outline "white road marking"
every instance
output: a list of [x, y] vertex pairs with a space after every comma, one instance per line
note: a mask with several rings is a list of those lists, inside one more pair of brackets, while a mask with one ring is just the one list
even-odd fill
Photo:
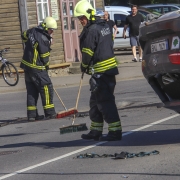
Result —
[[[17, 171], [0, 177], [0, 180], [2, 180], [12, 176], [20, 174], [29, 170], [31, 170], [44, 165], [51, 163], [56, 161], [70, 156], [83, 151], [93, 148], [99, 145], [101, 145], [107, 143], [107, 141], [103, 141], [105, 142], [100, 142], [90, 146], [85, 147], [80, 149], [66, 154], [55, 158], [47, 161], [45, 161], [41, 163], [31, 166], [28, 167]], [[161, 123], [167, 121], [176, 117], [180, 116], [180, 114], [175, 114], [175, 115], [159, 120], [153, 123], [151, 123], [147, 125], [141, 127], [125, 133], [124, 132], [122, 136], [126, 136], [133, 133], [141, 130], [146, 129], [150, 127]]]

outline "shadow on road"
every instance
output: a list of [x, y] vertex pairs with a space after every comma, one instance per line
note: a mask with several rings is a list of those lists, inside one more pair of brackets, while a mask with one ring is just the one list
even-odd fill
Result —
[[[145, 131], [141, 131], [135, 132], [134, 131], [133, 136], [126, 136], [120, 141], [115, 141], [106, 143], [101, 145], [102, 146], [116, 146], [120, 147], [125, 146], [146, 146], [159, 145], [176, 144], [180, 143], [179, 134], [179, 129], [170, 129], [168, 130], [163, 130]], [[31, 147], [38, 147], [46, 149], [58, 148], [69, 147], [88, 146], [98, 142], [99, 141], [94, 141], [92, 140], [88, 141], [80, 139], [76, 140], [75, 140], [64, 142], [59, 142], [61, 141], [55, 142], [27, 142], [11, 144], [7, 144], [2, 146], [0, 146], [1, 150], [3, 148], [12, 148]], [[60, 135], [63, 136], [66, 140], [66, 135], [68, 136], [68, 134], [65, 135]]]
[[[166, 176], [165, 179], [168, 176], [174, 176], [172, 177], [179, 176], [180, 176], [180, 174], [167, 174], [161, 173], [163, 174], [159, 173], [135, 173], [121, 172], [115, 173], [117, 172], [89, 172], [85, 173], [87, 172], [83, 173], [35, 173], [31, 172], [33, 173], [21, 173], [19, 174], [26, 175], [47, 175], [45, 176], [52, 175], [67, 176], [88, 175], [122, 175], [122, 177], [127, 178], [129, 177], [126, 175], [135, 175], [150, 176]], [[1, 174], [5, 175], [7, 173], [0, 173]]]

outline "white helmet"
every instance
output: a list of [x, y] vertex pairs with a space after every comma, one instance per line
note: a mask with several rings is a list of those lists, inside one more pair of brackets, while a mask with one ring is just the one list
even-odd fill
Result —
[[46, 26], [44, 27], [48, 29], [45, 30], [50, 29], [57, 29], [57, 24], [56, 20], [52, 17], [48, 16], [50, 17], [46, 17], [43, 22], [43, 24]]

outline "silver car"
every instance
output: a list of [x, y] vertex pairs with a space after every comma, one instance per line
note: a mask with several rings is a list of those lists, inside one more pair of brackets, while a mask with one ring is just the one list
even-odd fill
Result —
[[142, 7], [148, 8], [158, 12], [162, 14], [178, 10], [180, 9], [180, 4], [151, 4], [149, 5], [142, 5]]

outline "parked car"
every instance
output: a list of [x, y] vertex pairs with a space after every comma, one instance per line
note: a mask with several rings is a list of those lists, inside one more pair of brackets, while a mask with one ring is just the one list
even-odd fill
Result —
[[[109, 11], [108, 12], [110, 16], [110, 19], [114, 21], [118, 29], [118, 33], [114, 41], [114, 49], [121, 49], [130, 48], [129, 34], [129, 30], [127, 28], [126, 35], [127, 38], [125, 40], [122, 36], [124, 27], [126, 18], [131, 13], [131, 9], [130, 7], [120, 6], [105, 6], [105, 11]], [[139, 13], [141, 13], [145, 19], [146, 21], [146, 16], [149, 14], [154, 14], [154, 16], [159, 16], [162, 14], [152, 11], [154, 10], [149, 10], [145, 8], [138, 8]]]
[[[172, 11], [174, 12], [167, 13], [161, 16], [157, 19], [145, 24], [145, 23], [140, 26], [140, 41], [143, 52], [142, 71], [145, 77], [154, 91], [156, 92], [160, 99], [163, 103], [168, 104], [175, 101], [180, 100], [180, 30], [179, 26], [180, 22], [180, 15], [179, 11]], [[173, 104], [177, 106], [177, 103]]]
[[151, 9], [158, 12], [162, 14], [169, 12], [175, 11], [180, 9], [180, 4], [151, 4], [149, 5], [144, 5], [140, 6], [143, 7]]

